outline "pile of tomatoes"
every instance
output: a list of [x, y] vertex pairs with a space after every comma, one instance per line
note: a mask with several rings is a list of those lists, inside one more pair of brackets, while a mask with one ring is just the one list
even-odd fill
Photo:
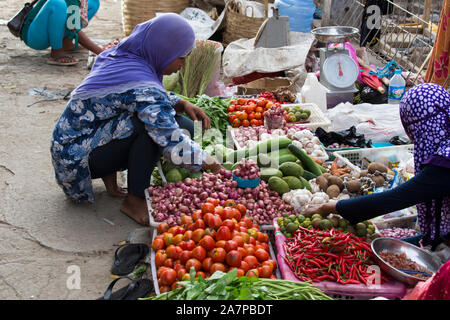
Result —
[[281, 107], [281, 104], [278, 102], [273, 102], [265, 98], [250, 99], [238, 98], [230, 101], [230, 105], [227, 110], [228, 114], [228, 120], [231, 125], [236, 128], [242, 126], [246, 127], [251, 126], [260, 126], [264, 124], [264, 116], [265, 112], [273, 106]]
[[228, 272], [236, 267], [238, 277], [245, 275], [266, 278], [277, 278], [273, 275], [278, 263], [269, 256], [268, 235], [260, 231], [258, 225], [252, 223], [251, 219], [245, 215], [246, 207], [230, 200], [223, 206], [219, 206], [219, 200], [209, 198], [202, 205], [201, 210], [197, 210], [190, 216], [182, 216], [180, 225], [171, 227], [166, 223], [159, 224], [157, 228], [157, 234], [152, 243], [152, 248], [155, 252], [155, 265], [157, 269], [157, 276], [160, 292], [166, 292], [178, 287], [178, 281], [189, 280], [191, 267], [195, 269], [196, 277], [201, 276], [206, 279], [216, 271]]

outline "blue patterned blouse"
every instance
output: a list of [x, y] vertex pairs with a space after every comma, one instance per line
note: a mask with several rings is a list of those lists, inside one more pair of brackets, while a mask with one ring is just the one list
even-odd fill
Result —
[[[88, 161], [90, 152], [97, 147], [104, 145], [115, 139], [122, 139], [130, 136], [133, 132], [133, 125], [131, 119], [135, 113], [143, 121], [150, 137], [163, 148], [163, 154], [165, 158], [178, 165], [188, 168], [193, 171], [199, 171], [206, 158], [206, 154], [197, 143], [193, 142], [179, 127], [174, 117], [176, 113], [174, 107], [179, 100], [176, 94], [163, 92], [155, 88], [133, 89], [121, 94], [110, 94], [103, 98], [92, 98], [85, 100], [70, 100], [66, 108], [60, 117], [54, 129], [51, 144], [51, 154], [57, 182], [70, 198], [78, 202], [94, 202], [94, 196]], [[176, 154], [182, 157], [175, 161], [170, 154]], [[192, 160], [185, 161], [186, 157]]]

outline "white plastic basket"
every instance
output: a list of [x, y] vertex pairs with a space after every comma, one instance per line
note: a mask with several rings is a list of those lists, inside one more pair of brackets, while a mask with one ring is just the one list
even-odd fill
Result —
[[403, 145], [386, 147], [374, 148], [367, 148], [352, 150], [337, 151], [332, 154], [337, 158], [345, 164], [354, 171], [359, 172], [361, 171], [362, 159], [365, 158], [375, 160], [380, 153], [389, 157], [389, 155], [395, 156], [400, 152], [402, 152], [406, 150], [412, 154], [414, 151], [414, 147], [413, 143], [408, 145]]
[[303, 109], [310, 110], [311, 113], [308, 119], [311, 122], [305, 123], [300, 123], [300, 125], [305, 127], [311, 130], [311, 131], [315, 131], [318, 127], [324, 128], [327, 132], [331, 124], [331, 122], [317, 105], [313, 103], [299, 103], [297, 104], [282, 104], [282, 107], [290, 107], [299, 106]]

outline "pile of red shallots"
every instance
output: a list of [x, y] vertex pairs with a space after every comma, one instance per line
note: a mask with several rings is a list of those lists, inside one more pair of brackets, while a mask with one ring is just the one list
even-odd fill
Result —
[[255, 161], [251, 160], [252, 159], [243, 158], [237, 166], [235, 170], [234, 171], [234, 175], [242, 179], [251, 180], [261, 177], [261, 172], [260, 174], [259, 168]]
[[232, 179], [232, 171], [221, 169], [219, 174], [207, 173], [203, 173], [202, 177], [196, 178], [187, 178], [182, 182], [171, 183], [164, 186], [150, 186], [148, 190], [152, 205], [152, 216], [156, 222], [166, 222], [171, 226], [180, 223], [182, 215], [190, 215], [196, 210], [201, 208], [201, 204], [208, 198], [212, 198], [219, 199], [219, 205], [223, 206], [228, 199], [234, 200], [236, 204], [244, 204], [247, 208], [247, 213], [255, 223], [261, 225], [272, 224], [273, 219], [279, 217], [284, 213], [293, 214], [293, 207], [284, 202], [277, 192], [270, 190], [267, 183], [262, 180], [258, 186], [254, 188], [237, 188], [237, 182]]

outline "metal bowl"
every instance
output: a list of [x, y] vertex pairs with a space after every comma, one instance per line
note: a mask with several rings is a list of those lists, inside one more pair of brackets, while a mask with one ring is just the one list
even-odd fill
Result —
[[420, 248], [407, 242], [392, 238], [381, 237], [374, 239], [371, 243], [372, 252], [373, 251], [381, 269], [389, 275], [397, 280], [402, 282], [410, 286], [415, 286], [418, 281], [423, 281], [422, 279], [403, 272], [395, 268], [382, 259], [379, 255], [380, 252], [385, 251], [398, 254], [405, 253], [407, 258], [430, 271], [436, 274], [441, 264], [431, 254]]
[[329, 27], [321, 27], [313, 29], [311, 32], [316, 38], [318, 40], [322, 42], [342, 42], [347, 38], [360, 32], [358, 29], [353, 27], [339, 26], [331, 26]]

